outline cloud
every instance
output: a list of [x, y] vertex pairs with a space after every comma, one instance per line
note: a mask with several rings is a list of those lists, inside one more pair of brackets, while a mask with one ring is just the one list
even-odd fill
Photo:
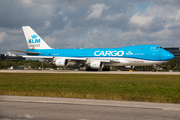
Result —
[[53, 6], [52, 6], [45, 4], [38, 4], [29, 0], [27, 1], [23, 1], [17, 0], [19, 1], [1, 1], [0, 4], [0, 13], [1, 19], [0, 26], [3, 27], [10, 27], [17, 28], [24, 25], [39, 26], [44, 26], [43, 22], [44, 23], [52, 18], [54, 10]]
[[47, 28], [51, 26], [50, 24], [51, 22], [50, 21], [46, 21], [44, 25], [46, 29]]
[[33, 2], [30, 0], [23, 0], [23, 4], [30, 7], [31, 6], [33, 5]]
[[71, 27], [72, 23], [69, 21], [62, 30], [57, 30], [53, 31], [53, 33], [52, 34], [48, 34], [44, 39], [48, 44], [50, 44], [51, 47], [56, 48], [72, 48], [77, 47], [75, 48], [84, 47], [81, 45], [85, 43], [80, 40], [80, 39], [82, 35], [85, 30], [85, 28], [73, 28]]
[[68, 21], [68, 16], [66, 16], [61, 20], [65, 22]]
[[176, 4], [174, 5], [180, 4], [180, 1], [178, 0], [154, 0], [154, 2], [162, 4]]
[[123, 14], [121, 13], [117, 13], [119, 14], [109, 15], [108, 15], [103, 19], [109, 21], [113, 21], [118, 20], [123, 17]]
[[176, 7], [172, 7], [168, 5], [162, 6], [154, 5], [150, 5], [143, 13], [139, 13], [139, 12], [135, 14], [130, 18], [130, 22], [131, 28], [139, 29], [153, 32], [157, 32], [159, 31], [169, 29], [174, 27], [172, 26], [179, 26], [180, 24], [180, 9]]
[[[0, 52], [6, 52], [7, 49], [18, 49], [22, 50], [27, 49], [27, 45], [21, 27], [25, 25], [31, 26], [51, 47], [56, 48], [89, 48], [118, 47], [127, 46], [135, 44], [157, 44], [163, 46], [179, 46], [180, 40], [179, 41], [180, 35], [180, 0], [154, 0], [150, 1], [146, 0], [130, 0], [126, 1], [122, 0], [113, 0], [109, 1], [101, 0], [92, 0], [88, 1], [82, 0], [21, 0], [14, 1], [4, 0], [0, 2], [0, 36], [1, 34], [0, 41], [1, 41], [0, 48]], [[146, 3], [144, 4], [138, 4], [140, 3]]]
[[5, 37], [7, 36], [5, 32], [1, 32], [3, 33], [0, 33], [0, 43], [2, 43], [3, 42]]
[[89, 9], [88, 14], [86, 18], [88, 20], [95, 18], [98, 19], [101, 17], [103, 11], [108, 9], [110, 8], [105, 5], [106, 4], [101, 4], [97, 3], [98, 4], [92, 5], [90, 7], [90, 11]]
[[152, 16], [148, 16], [140, 15], [140, 13], [137, 13], [130, 18], [130, 23], [143, 27], [147, 27], [145, 28], [149, 27], [150, 23], [152, 22], [153, 18]]

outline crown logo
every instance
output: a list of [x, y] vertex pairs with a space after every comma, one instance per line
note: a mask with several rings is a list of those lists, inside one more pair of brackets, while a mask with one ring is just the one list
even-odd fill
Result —
[[34, 39], [37, 38], [37, 34], [36, 36], [35, 34], [31, 36], [33, 40]]

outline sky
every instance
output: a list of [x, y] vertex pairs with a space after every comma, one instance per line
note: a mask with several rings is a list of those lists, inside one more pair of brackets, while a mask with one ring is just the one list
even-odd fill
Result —
[[50, 47], [55, 48], [63, 49], [70, 48], [116, 48], [120, 47], [136, 45], [153, 44], [159, 45], [163, 47], [180, 47], [180, 0], [118, 0], [0, 0], [0, 54], [5, 53], [10, 49], [23, 50], [29, 49], [28, 48], [22, 29], [22, 26], [31, 26], [36, 32]]

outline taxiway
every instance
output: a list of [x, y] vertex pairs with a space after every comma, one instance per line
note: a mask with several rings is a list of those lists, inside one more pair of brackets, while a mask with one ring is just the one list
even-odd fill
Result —
[[145, 120], [143, 119], [150, 120], [179, 120], [180, 118], [179, 113], [180, 115], [180, 104], [153, 103], [147, 102], [120, 101], [106, 100], [83, 99], [65, 98], [44, 97], [40, 97], [14, 96], [5, 96], [1, 95], [0, 98], [0, 119], [2, 120], [25, 119], [55, 119], [78, 120], [101, 120], [99, 119], [107, 120], [112, 119], [117, 120], [121, 119], [126, 120], [132, 119]]
[[0, 70], [0, 73], [68, 73], [83, 74], [81, 73], [88, 74], [146, 74], [161, 75], [180, 75], [180, 72], [160, 72], [144, 71], [135, 71], [131, 72], [127, 71], [83, 71], [67, 70]]

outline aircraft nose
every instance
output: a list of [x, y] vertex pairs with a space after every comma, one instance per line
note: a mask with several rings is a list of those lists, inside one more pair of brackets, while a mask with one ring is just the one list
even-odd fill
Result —
[[163, 60], [167, 61], [165, 60], [170, 60], [174, 58], [174, 55], [171, 53], [165, 50], [161, 51], [161, 58], [159, 59]]

